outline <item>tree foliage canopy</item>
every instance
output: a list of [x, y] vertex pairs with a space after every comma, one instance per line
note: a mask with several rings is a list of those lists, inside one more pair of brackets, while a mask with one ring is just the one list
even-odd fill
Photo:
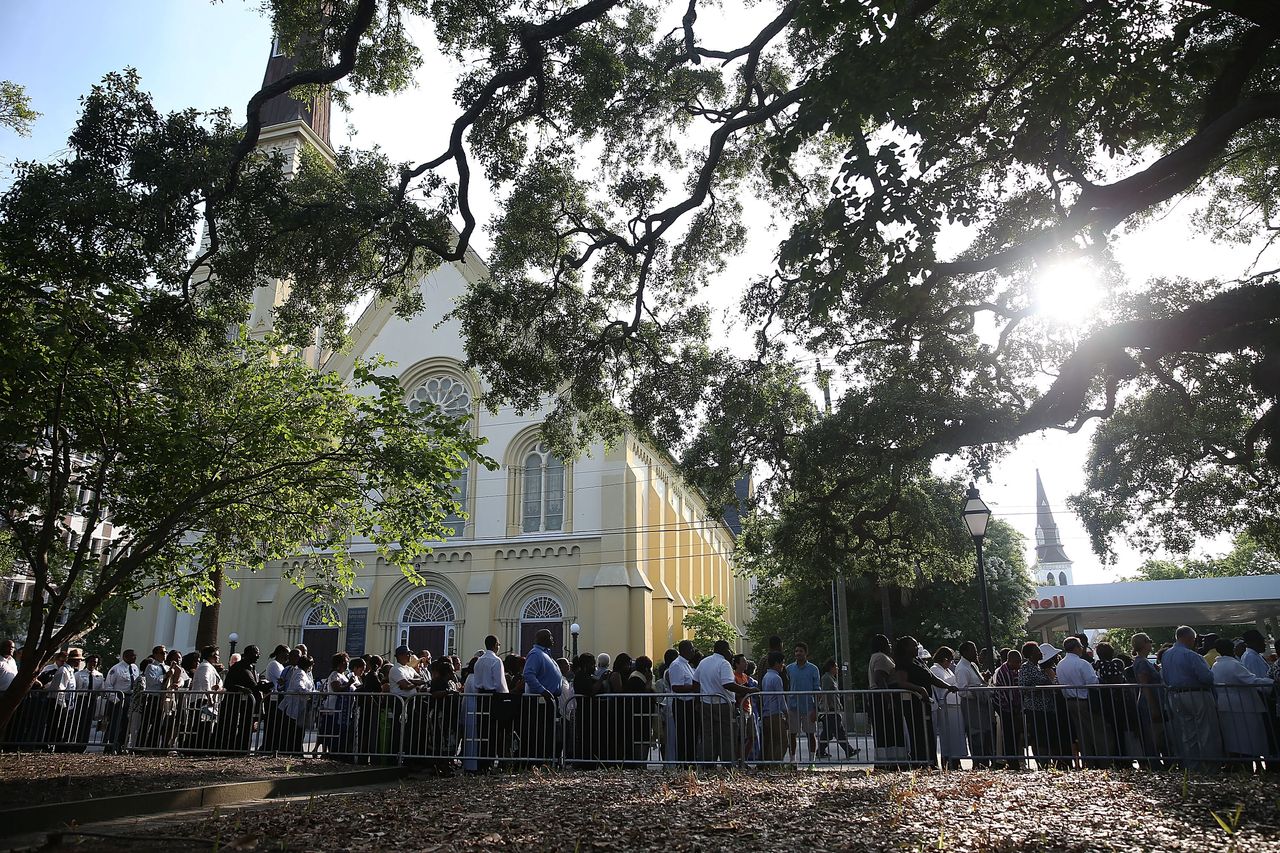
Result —
[[[311, 3], [275, 0], [267, 4], [286, 45], [302, 56], [301, 70], [260, 97], [297, 85], [342, 84], [354, 91], [390, 91], [406, 83], [422, 52], [405, 35], [411, 19], [428, 21], [444, 53], [465, 64], [447, 148], [399, 168], [376, 168], [387, 185], [353, 207], [391, 241], [374, 277], [389, 298], [403, 292], [404, 271], [460, 255], [475, 232], [473, 171], [483, 173], [498, 201], [489, 274], [457, 306], [471, 359], [490, 382], [490, 398], [529, 407], [548, 394], [561, 403], [549, 437], [566, 448], [633, 423], [685, 454], [707, 488], [720, 491], [751, 461], [784, 473], [797, 459], [824, 458], [836, 491], [855, 496], [865, 512], [832, 534], [856, 552], [903, 498], [900, 488], [938, 455], [963, 454], [980, 475], [1009, 443], [1041, 429], [1069, 429], [1150, 404], [1212, 429], [1180, 444], [1176, 488], [1204, 487], [1244, 504], [1273, 489], [1280, 452], [1279, 286], [1269, 274], [1240, 280], [1130, 282], [1111, 257], [1111, 239], [1178, 204], [1211, 236], [1256, 245], [1271, 241], [1280, 11], [1262, 0], [1041, 0], [782, 1], [758, 7], [760, 29], [729, 45], [699, 25], [699, 0], [485, 3], [335, 0], [319, 37]], [[755, 342], [749, 354], [715, 346], [707, 281], [748, 238], [743, 199], [762, 197], [784, 229], [774, 268], [745, 283], [738, 315]], [[1133, 466], [1134, 496], [1085, 510], [1102, 548], [1148, 505], [1170, 506], [1171, 525], [1252, 524], [1242, 516], [1187, 517], [1162, 464], [1148, 453]], [[1105, 277], [1111, 296], [1088, 328], [1066, 328], [1039, 310], [1035, 294], [1048, 269], [1076, 260]], [[820, 355], [849, 386], [833, 418], [821, 424], [770, 404], [799, 394], [796, 368]], [[350, 184], [338, 181], [329, 202], [346, 204]], [[1150, 530], [1157, 536], [1182, 535], [1162, 522]]]
[[[376, 238], [333, 223], [334, 237], [299, 252], [296, 237], [270, 238], [271, 223], [301, 219], [298, 228], [313, 229], [303, 210], [280, 198], [310, 198], [327, 207], [354, 187], [359, 157], [328, 170], [314, 161], [288, 181], [276, 156], [256, 153], [240, 161], [236, 188], [224, 191], [238, 133], [225, 114], [158, 113], [132, 73], [112, 74], [86, 98], [66, 156], [50, 163], [19, 163], [13, 185], [0, 198], [0, 443], [9, 450], [0, 459], [5, 539], [36, 588], [19, 635], [25, 650], [19, 677], [0, 702], [0, 722], [29, 686], [32, 674], [55, 649], [90, 630], [115, 603], [160, 591], [182, 606], [216, 599], [215, 571], [235, 582], [236, 573], [291, 556], [285, 575], [324, 603], [354, 586], [352, 546], [368, 541], [410, 577], [430, 542], [448, 535], [445, 518], [460, 511], [451, 484], [456, 471], [476, 459], [489, 465], [468, 425], [429, 408], [411, 412], [397, 379], [379, 362], [358, 362], [350, 379], [318, 371], [284, 340], [257, 341], [227, 333], [246, 318], [250, 293], [269, 276], [303, 283], [298, 318], [311, 309], [338, 317], [352, 293], [368, 291], [370, 266], [386, 261]], [[221, 249], [197, 276], [191, 264], [192, 236], [203, 206], [218, 196]]]

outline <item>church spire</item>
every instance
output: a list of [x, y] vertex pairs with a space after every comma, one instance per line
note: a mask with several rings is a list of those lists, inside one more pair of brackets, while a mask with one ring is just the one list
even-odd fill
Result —
[[1067, 563], [1071, 562], [1065, 553], [1046, 493], [1038, 469], [1036, 469], [1036, 509], [1037, 513], [1036, 532], [1036, 551], [1038, 564], [1057, 563]]
[[[304, 122], [327, 147], [331, 146], [330, 137], [330, 123], [331, 101], [327, 92], [306, 101], [297, 100], [289, 93], [276, 96], [263, 105], [261, 111], [261, 122], [264, 130], [273, 126], [299, 121]], [[271, 50], [263, 80], [264, 86], [277, 81], [295, 69], [295, 60], [284, 52], [278, 39], [273, 39]]]

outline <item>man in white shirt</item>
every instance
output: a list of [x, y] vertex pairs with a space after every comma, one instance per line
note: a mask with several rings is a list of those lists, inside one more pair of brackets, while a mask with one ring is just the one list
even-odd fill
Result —
[[132, 696], [135, 682], [140, 678], [140, 672], [136, 662], [136, 652], [132, 649], [127, 649], [122, 653], [121, 660], [107, 672], [103, 686], [108, 692], [106, 696], [106, 706], [107, 724], [103, 742], [105, 754], [124, 748], [127, 730], [128, 709]]
[[960, 659], [956, 666], [955, 673], [956, 684], [960, 691], [962, 713], [972, 756], [976, 766], [988, 766], [995, 751], [994, 736], [994, 710], [989, 692], [981, 689], [986, 686], [977, 663], [978, 651], [975, 643], [966, 640], [959, 647]]
[[676, 759], [681, 762], [691, 762], [697, 759], [697, 723], [698, 703], [695, 698], [700, 689], [689, 661], [695, 650], [690, 640], [682, 640], [677, 647], [678, 656], [668, 669], [666, 675], [674, 696], [672, 713], [675, 725], [676, 739]]
[[730, 658], [733, 652], [727, 641], [717, 640], [714, 646], [714, 652], [699, 663], [695, 673], [702, 701], [703, 741], [703, 760], [731, 763], [736, 759], [735, 741], [733, 726], [736, 700], [758, 691], [737, 684]]
[[59, 652], [54, 655], [54, 670], [45, 690], [51, 694], [46, 737], [49, 742], [55, 745], [55, 751], [65, 751], [65, 745], [73, 733], [71, 729], [72, 717], [71, 712], [74, 706], [76, 684], [74, 663], [79, 663], [79, 658], [71, 659], [68, 653]]
[[16, 660], [14, 656], [15, 644], [12, 640], [5, 640], [0, 643], [0, 692], [6, 691], [16, 676], [18, 668]]
[[1081, 757], [1088, 764], [1099, 764], [1095, 757], [1106, 754], [1108, 740], [1103, 722], [1091, 705], [1089, 685], [1098, 685], [1099, 680], [1093, 666], [1082, 658], [1083, 646], [1078, 637], [1068, 637], [1063, 644], [1064, 657], [1057, 667], [1057, 681], [1063, 688], [1073, 737], [1079, 746]]
[[467, 686], [475, 685], [468, 691], [478, 695], [473, 701], [478, 737], [476, 752], [482, 763], [495, 758], [498, 739], [499, 704], [504, 700], [496, 699], [494, 695], [505, 694], [509, 692], [502, 660], [498, 653], [502, 645], [495, 635], [487, 635], [484, 642], [485, 650], [476, 660]]
[[[201, 651], [202, 659], [195, 669], [192, 679], [190, 689], [193, 694], [216, 694], [222, 690], [223, 678], [217, 667], [219, 660], [220, 650], [215, 646], [207, 646]], [[201, 696], [195, 699], [195, 705], [200, 706], [207, 704], [217, 704], [215, 696]]]

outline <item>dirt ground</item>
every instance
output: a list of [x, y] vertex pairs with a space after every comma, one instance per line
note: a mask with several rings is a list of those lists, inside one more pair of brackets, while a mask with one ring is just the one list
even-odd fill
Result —
[[[414, 778], [390, 786], [88, 826], [51, 839], [45, 850], [298, 850], [614, 850], [667, 851], [740, 850], [1067, 851], [1280, 851], [1280, 779], [1240, 774], [1183, 778], [1183, 774], [1093, 770], [1080, 772], [704, 772], [602, 771], [526, 772], [475, 777]], [[243, 761], [248, 775], [280, 764]], [[228, 781], [233, 770], [196, 770]], [[133, 773], [135, 791], [147, 783]]]

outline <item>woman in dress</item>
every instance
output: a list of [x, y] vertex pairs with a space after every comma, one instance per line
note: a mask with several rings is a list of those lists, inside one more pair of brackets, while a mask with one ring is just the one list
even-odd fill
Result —
[[930, 671], [944, 686], [933, 687], [933, 697], [936, 702], [937, 725], [940, 748], [944, 769], [959, 769], [961, 759], [969, 756], [961, 705], [955, 677], [951, 669], [956, 656], [949, 647], [943, 646], [934, 652]]
[[1215, 646], [1218, 656], [1211, 667], [1215, 688], [1215, 694], [1224, 750], [1231, 756], [1251, 760], [1260, 760], [1269, 753], [1267, 730], [1266, 708], [1259, 691], [1248, 686], [1270, 687], [1275, 683], [1271, 678], [1254, 675], [1234, 656], [1234, 645], [1230, 639], [1217, 640]]
[[1153, 761], [1166, 750], [1163, 702], [1163, 690], [1158, 670], [1150, 659], [1153, 643], [1147, 633], [1136, 633], [1132, 639], [1133, 659], [1132, 670], [1134, 682], [1140, 686], [1136, 704], [1140, 739], [1143, 758]]

